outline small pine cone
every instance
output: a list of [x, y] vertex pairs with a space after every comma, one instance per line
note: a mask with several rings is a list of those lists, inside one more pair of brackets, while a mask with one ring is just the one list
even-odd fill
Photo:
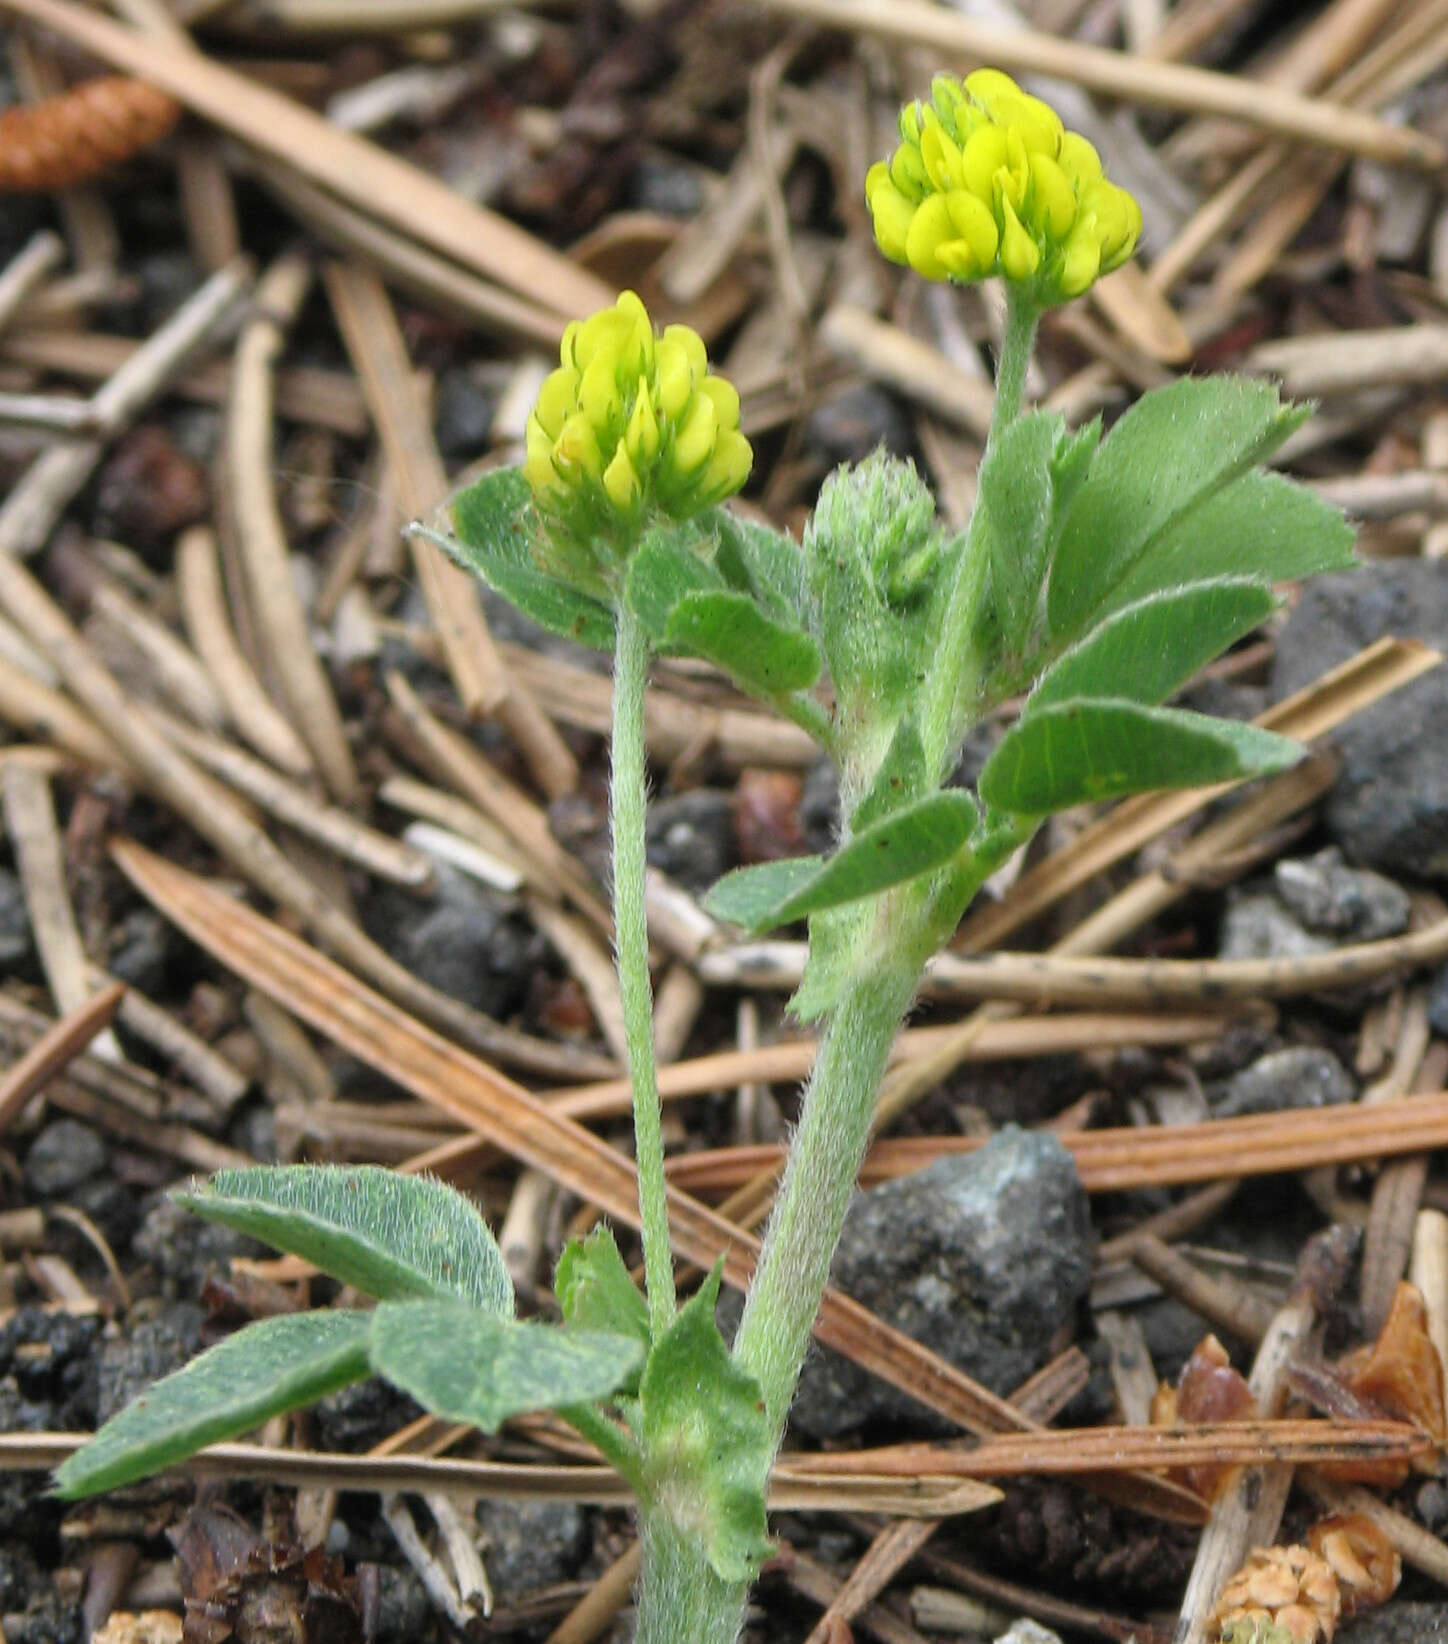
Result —
[[1383, 1531], [1361, 1513], [1328, 1517], [1314, 1525], [1307, 1536], [1311, 1549], [1329, 1565], [1338, 1581], [1344, 1618], [1361, 1610], [1385, 1602], [1396, 1590], [1401, 1578], [1401, 1559]]
[[104, 76], [85, 81], [55, 97], [34, 104], [13, 106], [0, 113], [0, 192], [53, 191], [88, 181], [168, 134], [180, 117], [181, 107], [172, 97], [143, 81], [120, 76]]
[[1224, 1588], [1214, 1611], [1214, 1623], [1223, 1633], [1241, 1621], [1261, 1628], [1274, 1627], [1298, 1644], [1324, 1644], [1332, 1639], [1342, 1607], [1338, 1580], [1328, 1562], [1302, 1545], [1257, 1548]]

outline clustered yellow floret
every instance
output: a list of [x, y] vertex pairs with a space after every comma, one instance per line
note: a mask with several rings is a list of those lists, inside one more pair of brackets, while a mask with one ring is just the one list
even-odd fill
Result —
[[633, 291], [624, 291], [613, 306], [567, 326], [560, 348], [560, 366], [546, 378], [527, 424], [525, 473], [540, 511], [586, 535], [618, 525], [627, 531], [651, 511], [685, 519], [740, 489], [750, 472], [753, 452], [739, 429], [739, 395], [726, 379], [708, 373], [705, 345], [687, 326], [669, 324], [657, 338], [645, 306]]
[[1141, 210], [1132, 195], [1105, 178], [1097, 151], [1083, 136], [1065, 129], [1055, 111], [996, 69], [980, 69], [961, 80], [945, 74], [934, 78], [930, 103], [909, 103], [900, 114], [901, 144], [888, 162], [878, 162], [868, 171], [865, 190], [881, 252], [930, 279], [969, 282], [997, 274], [1025, 289], [1044, 306], [1076, 297], [1132, 255], [1141, 230]]

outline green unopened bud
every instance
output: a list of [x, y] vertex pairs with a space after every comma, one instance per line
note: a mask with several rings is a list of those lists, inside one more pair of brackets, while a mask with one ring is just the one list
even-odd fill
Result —
[[609, 585], [612, 566], [632, 548], [650, 514], [683, 520], [738, 490], [749, 476], [753, 453], [739, 429], [739, 398], [731, 384], [709, 373], [704, 343], [690, 328], [672, 324], [656, 339], [645, 306], [632, 291], [623, 292], [613, 307], [567, 326], [560, 348], [560, 366], [546, 378], [527, 424], [525, 472], [538, 509], [552, 536], [557, 566], [594, 588]]
[[929, 104], [908, 104], [900, 116], [901, 143], [889, 160], [871, 166], [865, 182], [877, 242], [885, 256], [934, 280], [971, 281], [998, 274], [1020, 287], [1038, 307], [1073, 298], [1133, 255], [1141, 228], [1141, 211], [1130, 194], [1105, 179], [1097, 152], [1083, 136], [1065, 130], [1055, 112], [998, 70], [982, 69], [961, 80], [937, 75]]
[[1276, 1624], [1264, 1615], [1252, 1617], [1240, 1617], [1223, 1625], [1217, 1644], [1300, 1644], [1299, 1635], [1287, 1627]]

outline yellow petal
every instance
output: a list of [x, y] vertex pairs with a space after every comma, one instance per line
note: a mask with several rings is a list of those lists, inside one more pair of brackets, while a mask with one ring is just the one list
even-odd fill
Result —
[[582, 372], [577, 395], [578, 407], [601, 434], [613, 427], [622, 416], [623, 402], [618, 378], [619, 364], [615, 347], [601, 344]]
[[994, 202], [1008, 201], [1017, 214], [1023, 209], [1030, 182], [1030, 159], [1028, 151], [1018, 131], [1010, 127], [1006, 132], [1006, 163], [997, 170], [994, 179]]
[[920, 153], [930, 182], [936, 189], [943, 190], [961, 186], [961, 150], [946, 130], [932, 107], [924, 109], [923, 126], [920, 143]]
[[955, 249], [947, 260], [942, 253], [942, 260], [951, 263], [951, 274], [958, 279], [973, 279], [983, 277], [990, 269], [995, 259], [999, 243], [999, 233], [994, 216], [984, 203], [972, 193], [960, 189], [945, 197], [953, 233], [951, 245], [968, 249], [969, 268], [961, 261], [966, 253]]
[[670, 422], [680, 415], [687, 404], [693, 389], [694, 374], [687, 352], [677, 338], [671, 338], [666, 334], [655, 347], [655, 372], [654, 379], [657, 389], [657, 409], [660, 416]]
[[877, 187], [869, 199], [874, 234], [878, 247], [886, 258], [897, 264], [907, 264], [906, 243], [911, 222], [917, 207], [896, 189], [887, 174], [884, 187]]
[[583, 322], [575, 319], [569, 322], [565, 328], [560, 344], [560, 364], [577, 369], [576, 350], [577, 337]]
[[642, 497], [642, 484], [624, 446], [620, 444], [604, 471], [602, 478], [603, 489], [615, 509], [622, 514], [633, 513]]
[[1066, 174], [1054, 160], [1042, 154], [1033, 154], [1030, 158], [1032, 186], [1032, 222], [1038, 232], [1054, 240], [1065, 239], [1075, 219], [1077, 206], [1076, 195]]
[[525, 429], [526, 455], [524, 474], [535, 497], [540, 499], [559, 488], [559, 477], [553, 465], [552, 453], [554, 440], [540, 424], [536, 414], [529, 416]]
[[932, 185], [926, 165], [918, 146], [903, 143], [894, 153], [889, 163], [889, 174], [897, 189], [909, 199], [919, 202], [930, 190]]
[[653, 408], [647, 380], [641, 380], [624, 439], [631, 462], [640, 473], [651, 467], [657, 457], [661, 444], [659, 424]]
[[1100, 244], [1093, 215], [1087, 213], [1080, 218], [1064, 245], [1057, 282], [1057, 290], [1061, 300], [1073, 298], [1085, 292], [1095, 280], [1100, 269]]
[[708, 506], [740, 490], [749, 476], [752, 465], [752, 450], [747, 440], [736, 431], [726, 430], [719, 435], [714, 452], [703, 474], [693, 489], [701, 506]]
[[945, 196], [937, 194], [929, 197], [914, 212], [907, 234], [906, 251], [909, 265], [926, 278], [938, 280], [948, 277], [949, 271], [937, 256], [938, 247], [946, 241], [957, 238]]
[[594, 429], [586, 416], [580, 411], [566, 420], [553, 449], [553, 463], [561, 478], [572, 484], [601, 476], [602, 456]]
[[625, 290], [619, 296], [616, 307], [622, 321], [620, 344], [620, 375], [626, 380], [651, 373], [653, 368], [654, 333], [652, 323], [641, 299], [631, 290]]
[[728, 430], [737, 430], [739, 425], [740, 409], [739, 395], [735, 387], [728, 379], [713, 374], [706, 376], [698, 386], [698, 392], [707, 396], [713, 403], [717, 430], [721, 433]]
[[1009, 145], [1006, 131], [990, 123], [977, 128], [966, 141], [962, 155], [962, 174], [965, 187], [987, 204], [993, 203], [996, 173], [1007, 165]]
[[568, 366], [560, 366], [545, 379], [540, 389], [533, 413], [550, 438], [556, 438], [566, 417], [577, 408], [578, 373]]
[[981, 68], [964, 77], [963, 90], [989, 115], [995, 119], [995, 108], [1003, 101], [1023, 95], [1017, 83], [1002, 71], [992, 68]]
[[690, 327], [680, 324], [671, 324], [663, 331], [663, 339], [679, 344], [683, 349], [696, 381], [704, 376], [707, 368], [707, 353], [701, 337]]
[[1061, 167], [1073, 184], [1078, 194], [1082, 193], [1094, 183], [1100, 181], [1102, 176], [1102, 166], [1099, 155], [1093, 145], [1083, 136], [1073, 131], [1066, 131], [1063, 136], [1057, 159]]
[[1064, 135], [1064, 128], [1058, 115], [1046, 102], [1022, 92], [1019, 99], [1012, 107], [1010, 121], [1012, 128], [1020, 134], [1029, 153], [1046, 155], [1055, 158]]
[[966, 77], [963, 86], [972, 99], [998, 124], [1017, 133], [1030, 153], [1057, 154], [1063, 134], [1062, 122], [1050, 106], [1023, 91], [1009, 76], [996, 69], [981, 69]]
[[1007, 278], [1017, 282], [1029, 281], [1035, 274], [1040, 262], [1040, 252], [1035, 242], [1022, 226], [1008, 200], [1003, 202], [1003, 230], [999, 254], [1001, 268]]
[[916, 101], [902, 105], [898, 120], [899, 133], [904, 144], [917, 147], [920, 141], [922, 108], [920, 102]]
[[1142, 225], [1140, 206], [1130, 193], [1117, 186], [1103, 181], [1091, 193], [1089, 197], [1095, 213], [1101, 246], [1103, 271], [1110, 271], [1125, 262], [1134, 252], [1139, 239]]
[[693, 398], [675, 437], [673, 452], [673, 463], [676, 473], [682, 476], [692, 475], [706, 463], [713, 452], [716, 436], [716, 421], [713, 403], [705, 394], [698, 393]]

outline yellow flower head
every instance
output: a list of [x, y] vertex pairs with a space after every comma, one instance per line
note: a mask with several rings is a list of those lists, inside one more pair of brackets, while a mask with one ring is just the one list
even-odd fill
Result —
[[740, 489], [750, 472], [753, 452], [739, 429], [739, 395], [725, 379], [707, 373], [705, 345], [689, 327], [671, 324], [656, 338], [647, 310], [634, 291], [624, 291], [613, 306], [568, 326], [561, 342], [559, 367], [546, 378], [527, 424], [525, 474], [541, 514], [570, 534], [587, 540], [610, 539], [632, 543], [640, 523], [651, 513], [683, 520]]
[[996, 69], [981, 69], [961, 80], [942, 74], [933, 81], [931, 102], [907, 104], [900, 115], [901, 144], [888, 162], [876, 162], [865, 177], [877, 244], [887, 257], [932, 279], [969, 282], [997, 274], [1028, 289], [1037, 302], [1048, 306], [1077, 296], [1133, 255], [1141, 227], [1141, 210], [1131, 195], [1104, 177], [1098, 153], [1084, 137], [1065, 129], [1055, 111]]

